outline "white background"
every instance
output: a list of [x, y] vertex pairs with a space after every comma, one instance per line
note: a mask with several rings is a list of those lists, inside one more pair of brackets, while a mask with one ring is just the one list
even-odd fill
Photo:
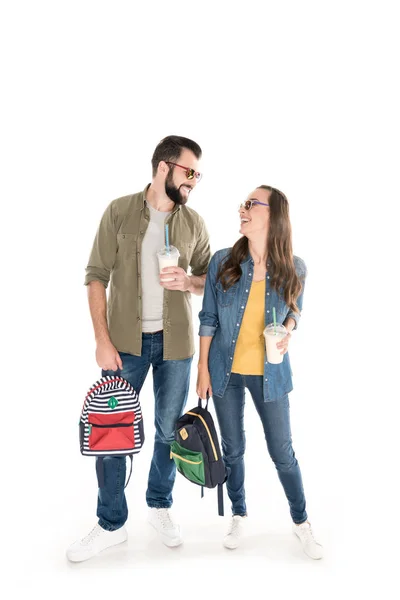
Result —
[[[2, 321], [2, 528], [6, 570], [13, 588], [7, 597], [93, 595], [214, 597], [216, 593], [229, 597], [327, 598], [380, 593], [385, 599], [396, 596], [395, 560], [398, 555], [398, 389], [396, 384], [398, 345], [398, 173], [399, 157], [398, 30], [394, 2], [179, 2], [70, 2], [3, 2], [0, 14], [1, 78]], [[246, 408], [248, 521], [246, 538], [242, 548], [230, 553], [220, 545], [227, 522], [217, 516], [215, 492], [211, 491], [200, 501], [198, 488], [177, 477], [174, 513], [184, 529], [185, 545], [174, 551], [161, 546], [147, 525], [144, 494], [152, 447], [153, 396], [150, 376], [141, 394], [148, 443], [135, 461], [134, 479], [127, 489], [129, 543], [79, 566], [66, 563], [65, 547], [95, 524], [96, 482], [93, 463], [79, 454], [77, 425], [84, 393], [99, 374], [94, 358], [94, 343], [83, 281], [84, 269], [100, 216], [111, 199], [143, 189], [151, 178], [150, 159], [157, 142], [170, 133], [194, 138], [202, 147], [204, 178], [189, 202], [207, 221], [213, 251], [232, 244], [238, 237], [237, 203], [262, 182], [282, 188], [290, 200], [295, 252], [305, 260], [309, 270], [300, 329], [293, 335], [291, 353], [295, 389], [290, 398], [294, 447], [303, 472], [310, 521], [326, 552], [324, 561], [308, 560], [291, 532], [287, 503], [267, 452], [260, 424], [250, 400]], [[195, 359], [188, 407], [195, 404]], [[195, 332], [201, 299], [193, 298]]]

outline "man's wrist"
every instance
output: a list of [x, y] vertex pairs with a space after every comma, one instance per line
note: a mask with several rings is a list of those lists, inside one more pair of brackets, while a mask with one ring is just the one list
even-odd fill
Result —
[[195, 288], [193, 280], [193, 276], [189, 276], [189, 275], [187, 276], [188, 280], [188, 287], [186, 291], [191, 292], [189, 293], [194, 293], [195, 289]]
[[102, 335], [97, 336], [99, 337], [95, 337], [96, 346], [97, 345], [103, 345], [112, 344], [111, 340], [108, 336]]
[[189, 286], [188, 291], [197, 295], [202, 295], [204, 291], [205, 282], [206, 276], [202, 276], [190, 275], [189, 277], [188, 275], [189, 282]]

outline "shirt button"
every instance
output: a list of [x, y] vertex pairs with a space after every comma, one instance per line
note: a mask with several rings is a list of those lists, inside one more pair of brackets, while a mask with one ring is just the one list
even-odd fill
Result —
[[246, 289], [246, 292], [248, 292], [248, 289]]
[[145, 232], [142, 230], [141, 229], [140, 234], [143, 234]]
[[240, 307], [243, 309], [244, 309], [244, 306]]
[[237, 323], [237, 327], [239, 327], [239, 323]]
[[229, 372], [227, 372], [227, 375], [229, 375]]
[[268, 291], [267, 293], [268, 297], [270, 294]]
[[230, 360], [233, 360], [233, 357], [230, 357]]
[[268, 380], [266, 377], [265, 381], [267, 382]]
[[268, 313], [271, 311], [267, 310], [267, 314]]
[[250, 272], [249, 275], [249, 277], [253, 274]]
[[267, 279], [271, 278], [269, 277], [271, 276], [267, 276]]

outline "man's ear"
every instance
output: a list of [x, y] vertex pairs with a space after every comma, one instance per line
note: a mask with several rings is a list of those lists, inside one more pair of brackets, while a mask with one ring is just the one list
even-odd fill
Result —
[[165, 176], [168, 174], [169, 168], [166, 162], [164, 161], [160, 161], [158, 165], [158, 167], [157, 172], [162, 175]]

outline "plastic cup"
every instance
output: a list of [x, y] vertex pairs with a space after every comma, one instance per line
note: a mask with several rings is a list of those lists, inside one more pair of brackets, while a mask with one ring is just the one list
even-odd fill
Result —
[[287, 335], [288, 331], [284, 326], [280, 324], [276, 324], [276, 328], [273, 323], [271, 323], [265, 327], [263, 334], [265, 338], [266, 348], [267, 361], [272, 364], [278, 364], [282, 363], [284, 355], [280, 353], [282, 350], [277, 348], [276, 345], [278, 343]]
[[[173, 246], [169, 246], [168, 251], [166, 247], [156, 252], [157, 256], [159, 265], [159, 269], [160, 275], [163, 268], [170, 267], [174, 267], [178, 266], [179, 259], [180, 255], [179, 250]], [[172, 277], [163, 276], [162, 281], [172, 281], [176, 278]]]

